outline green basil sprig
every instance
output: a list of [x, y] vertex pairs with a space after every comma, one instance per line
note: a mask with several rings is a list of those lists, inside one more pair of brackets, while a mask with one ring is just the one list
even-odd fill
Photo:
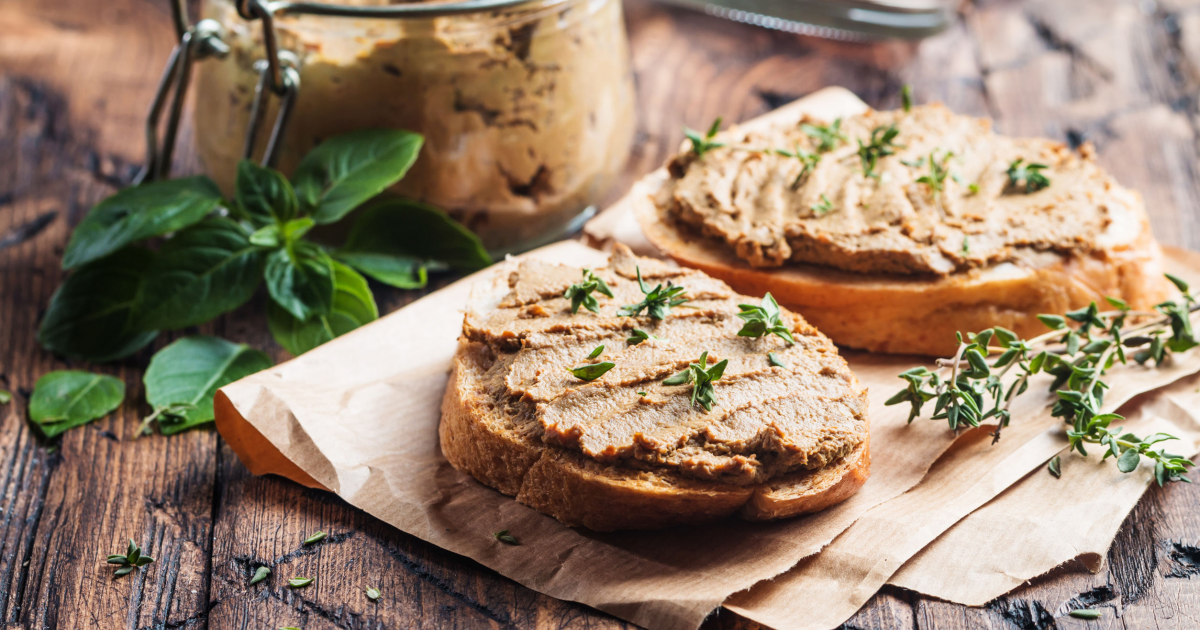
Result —
[[[279, 345], [298, 355], [379, 317], [374, 295], [361, 272], [387, 285], [418, 289], [427, 283], [427, 269], [476, 270], [492, 263], [477, 237], [442, 211], [423, 203], [380, 195], [408, 173], [424, 141], [419, 134], [396, 130], [363, 130], [328, 139], [309, 152], [290, 180], [278, 171], [244, 160], [237, 167], [233, 198], [226, 200], [211, 179], [201, 176], [148, 183], [122, 190], [96, 205], [73, 232], [62, 265], [71, 272], [52, 297], [37, 334], [40, 345], [57, 354], [101, 363], [128, 357], [151, 343], [160, 332], [200, 325], [245, 304], [264, 283], [268, 297], [268, 326]], [[144, 424], [156, 421], [165, 435], [212, 421], [212, 399], [216, 388], [272, 365], [265, 353], [207, 336], [178, 340], [155, 355], [145, 375], [147, 397], [154, 410]], [[86, 388], [67, 413], [45, 394], [31, 399], [31, 418], [42, 433], [54, 435], [107, 414], [125, 395], [102, 376], [56, 372], [41, 391], [56, 383], [68, 400], [76, 388]], [[357, 215], [342, 247], [329, 247], [308, 239], [312, 228], [338, 220], [377, 197]], [[139, 245], [152, 237], [157, 251]]]
[[[306, 239], [313, 226], [338, 220], [400, 180], [415, 161], [423, 140], [419, 134], [396, 130], [366, 130], [328, 139], [304, 158], [291, 181], [279, 172], [245, 160], [237, 166], [234, 199], [224, 201], [214, 182], [203, 176], [143, 184], [121, 191], [94, 207], [73, 234], [64, 257], [64, 267], [76, 269], [51, 300], [38, 337], [42, 345], [55, 353], [100, 362], [123, 358], [148, 345], [161, 330], [174, 330], [202, 324], [247, 302], [265, 278], [273, 312], [281, 309], [294, 322], [277, 314], [272, 319], [278, 342], [293, 351], [303, 351], [378, 317], [372, 294], [358, 270], [388, 285], [414, 289], [426, 285], [428, 266], [475, 270], [492, 262], [476, 236], [441, 211], [419, 202], [387, 198], [360, 212], [343, 247], [331, 250]], [[138, 241], [165, 235], [158, 252], [132, 246]]]

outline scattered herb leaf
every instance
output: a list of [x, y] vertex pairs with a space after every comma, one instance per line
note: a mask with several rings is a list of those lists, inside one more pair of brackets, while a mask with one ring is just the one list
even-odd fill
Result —
[[964, 235], [962, 243], [961, 251], [962, 255], [966, 256], [970, 255], [970, 241], [968, 235]]
[[271, 573], [271, 569], [265, 565], [258, 568], [249, 582], [249, 585], [253, 585], [266, 579]]
[[376, 602], [381, 596], [381, 592], [378, 588], [372, 587], [367, 587], [365, 591], [366, 596], [371, 600]]
[[1049, 462], [1047, 467], [1050, 474], [1056, 478], [1061, 478], [1061, 457], [1056, 454]]
[[568, 371], [581, 380], [590, 382], [597, 379], [615, 366], [615, 364], [610, 362], [603, 362], [601, 363], [593, 364], [572, 368], [567, 368]]
[[295, 577], [288, 580], [288, 585], [293, 588], [302, 588], [307, 586], [311, 584], [315, 581], [315, 578], [299, 577]]
[[520, 545], [520, 543], [516, 537], [509, 533], [509, 530], [505, 529], [494, 533], [493, 535], [496, 540], [509, 545]]
[[945, 180], [949, 173], [947, 162], [954, 156], [953, 152], [946, 151], [943, 155], [940, 161], [936, 158], [936, 151], [930, 151], [928, 163], [929, 163], [930, 173], [917, 178], [916, 182], [924, 184], [929, 187], [932, 197], [936, 200], [940, 200], [940, 196], [944, 190]]
[[1073, 609], [1068, 614], [1072, 617], [1091, 620], [1098, 619], [1102, 616], [1102, 612], [1100, 610], [1090, 609]]
[[626, 339], [627, 345], [636, 345], [651, 339], [661, 339], [641, 329], [635, 328], [631, 331], [631, 336]]
[[770, 365], [783, 368], [787, 368], [789, 366], [774, 352], [768, 352], [768, 361]]
[[313, 544], [319, 542], [327, 537], [326, 533], [322, 531], [318, 531], [313, 534], [302, 542], [303, 545], [308, 545]]
[[12, 401], [12, 395], [10, 391], [2, 389], [0, 389], [0, 404], [6, 404]]
[[589, 359], [593, 359], [601, 355], [605, 349], [605, 345], [599, 345], [585, 358]]
[[910, 113], [913, 105], [912, 90], [912, 85], [906, 84], [902, 87], [901, 94], [901, 98], [903, 110]]

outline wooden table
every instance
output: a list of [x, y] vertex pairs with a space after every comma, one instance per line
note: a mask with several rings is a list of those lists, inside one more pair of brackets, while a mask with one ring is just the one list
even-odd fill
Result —
[[[324, 492], [311, 491], [284, 480], [251, 476], [213, 430], [133, 440], [133, 431], [146, 412], [140, 374], [155, 346], [124, 362], [98, 368], [125, 379], [130, 396], [119, 412], [48, 445], [38, 442], [24, 420], [24, 407], [36, 377], [52, 369], [91, 366], [59, 360], [38, 348], [33, 331], [63, 273], [58, 265], [69, 232], [92, 204], [129, 181], [143, 153], [140, 125], [173, 38], [167, 4], [162, 0], [0, 0], [0, 386], [18, 393], [14, 403], [0, 408], [0, 621], [11, 628], [194, 628], [616, 627], [629, 625], [594, 610], [540, 595], [471, 562], [398, 532]], [[950, 31], [921, 43], [846, 44], [773, 32], [637, 0], [628, 0], [627, 14], [638, 84], [640, 131], [625, 183], [659, 165], [681, 138], [681, 125], [701, 127], [720, 114], [731, 120], [746, 119], [826, 85], [844, 85], [877, 107], [896, 107], [901, 84], [913, 83], [918, 100], [941, 99], [959, 112], [993, 117], [1000, 131], [1095, 143], [1103, 164], [1145, 196], [1157, 236], [1165, 243], [1200, 249], [1200, 171], [1197, 108], [1200, 86], [1200, 2], [1114, 0], [980, 1], [967, 6]], [[1093, 627], [1200, 628], [1200, 487], [1179, 484], [1149, 491], [1125, 524], [1098, 575], [1071, 564], [982, 608], [966, 608], [890, 587], [877, 595], [846, 628], [972, 627], [1034, 629], [1082, 626], [1058, 611], [1070, 599], [1116, 608]], [[199, 330], [250, 344], [286, 358], [267, 332], [261, 293], [250, 305]], [[121, 548], [133, 536], [159, 561], [132, 576], [114, 580], [103, 557]], [[416, 292], [378, 290], [382, 310], [391, 311], [418, 297]], [[188, 123], [176, 172], [196, 171]], [[274, 565], [271, 582], [248, 587], [251, 565]], [[319, 576], [316, 586], [296, 592], [282, 585], [290, 575]], [[753, 624], [720, 612], [707, 625], [739, 628]], [[317, 529], [332, 534], [320, 544], [303, 548], [299, 542]], [[367, 585], [383, 590], [377, 604], [363, 596]]]

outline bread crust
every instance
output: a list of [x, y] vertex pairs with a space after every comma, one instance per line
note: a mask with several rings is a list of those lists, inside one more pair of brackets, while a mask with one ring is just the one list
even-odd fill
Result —
[[1148, 220], [1143, 218], [1139, 235], [1129, 245], [1110, 248], [1088, 256], [1060, 257], [1052, 264], [1029, 269], [1009, 264], [990, 269], [932, 279], [854, 273], [795, 263], [771, 270], [750, 267], [720, 243], [672, 220], [651, 198], [657, 182], [650, 180], [629, 200], [647, 241], [683, 266], [695, 268], [726, 282], [737, 292], [760, 296], [770, 291], [779, 303], [796, 311], [839, 345], [875, 352], [949, 356], [958, 348], [954, 332], [973, 332], [1000, 325], [1026, 338], [1046, 331], [1036, 315], [1043, 313], [1063, 313], [1109, 296], [1123, 298], [1133, 309], [1148, 309], [1168, 296], [1160, 248], [1152, 236]]
[[865, 482], [869, 472], [868, 433], [859, 449], [818, 471], [807, 471], [755, 486], [742, 486], [689, 479], [670, 471], [645, 471], [597, 463], [574, 451], [546, 445], [537, 440], [506, 431], [483, 391], [481, 379], [488, 349], [482, 344], [460, 339], [443, 402], [439, 436], [443, 454], [455, 468], [537, 510], [550, 515], [568, 525], [600, 531], [661, 528], [681, 524], [710, 522], [737, 514], [749, 520], [771, 520], [817, 511], [848, 498]]

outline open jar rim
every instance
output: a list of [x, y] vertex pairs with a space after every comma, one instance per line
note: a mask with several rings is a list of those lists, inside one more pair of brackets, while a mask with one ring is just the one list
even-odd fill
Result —
[[[313, 15], [369, 19], [374, 18], [428, 18], [503, 9], [523, 4], [529, 4], [531, 0], [435, 0], [423, 2], [369, 6], [357, 5], [344, 5], [329, 3], [297, 2], [290, 0], [275, 0], [264, 3], [265, 7], [276, 16]], [[549, 5], [560, 4], [564, 0], [545, 0], [540, 4]], [[242, 4], [236, 0], [234, 4]]]

